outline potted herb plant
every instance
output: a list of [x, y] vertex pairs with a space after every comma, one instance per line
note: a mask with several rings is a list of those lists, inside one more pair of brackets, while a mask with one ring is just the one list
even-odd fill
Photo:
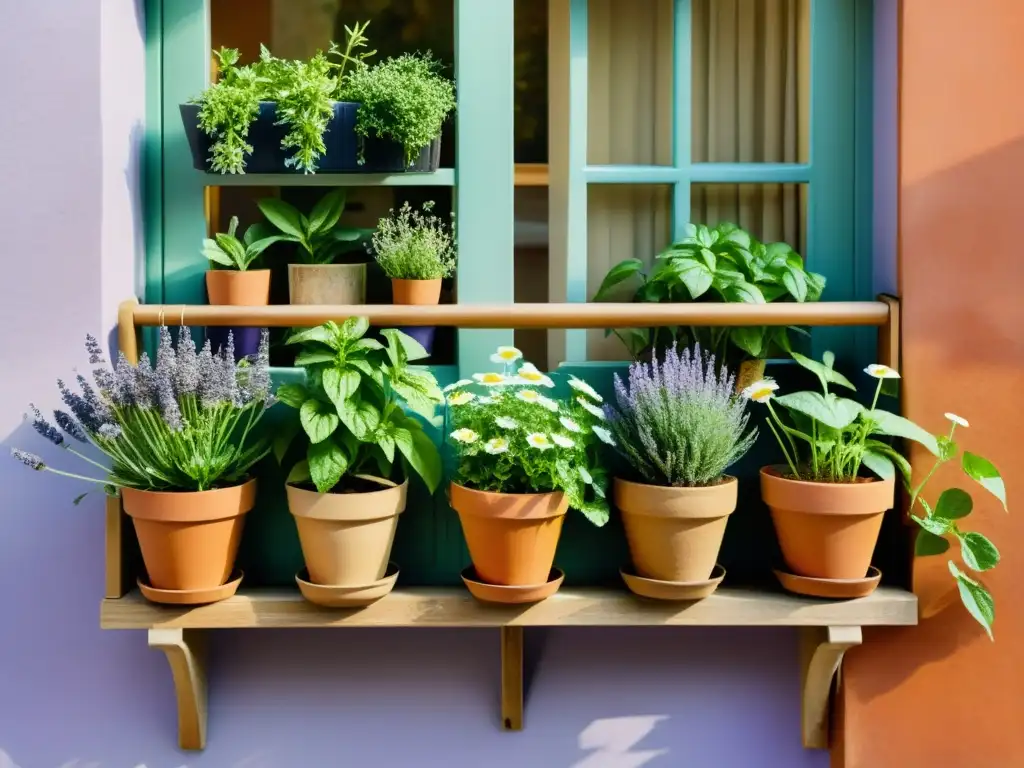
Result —
[[305, 456], [292, 467], [287, 479], [287, 503], [296, 523], [309, 578], [296, 577], [306, 599], [331, 605], [362, 605], [389, 592], [397, 577], [397, 568], [389, 568], [390, 553], [400, 514], [404, 511], [410, 474], [418, 475], [432, 493], [440, 483], [441, 463], [438, 448], [413, 413], [428, 418], [444, 399], [433, 375], [408, 364], [426, 356], [424, 350], [412, 339], [393, 328], [382, 332], [387, 346], [365, 336], [370, 324], [358, 316], [339, 325], [332, 322], [291, 335], [287, 343], [302, 345], [295, 364], [305, 369], [306, 383], [282, 385], [276, 394], [283, 403], [298, 410]]
[[[543, 393], [555, 385], [551, 378], [524, 361], [517, 348], [501, 347], [490, 359], [503, 365], [502, 371], [479, 374], [447, 386], [448, 416], [446, 430], [458, 461], [450, 487], [450, 503], [458, 514], [474, 568], [462, 575], [470, 591], [480, 599], [510, 603], [531, 602], [551, 595], [560, 587], [563, 576], [551, 570], [564, 518], [569, 506], [580, 510], [595, 526], [607, 523], [606, 473], [598, 458], [600, 443], [615, 443], [605, 424], [600, 395], [582, 380], [570, 377], [571, 396], [557, 399]], [[479, 395], [468, 389], [475, 383], [485, 394]]]
[[635, 572], [622, 574], [631, 590], [651, 598], [692, 599], [709, 596], [724, 577], [724, 570], [715, 567], [728, 520], [737, 505], [737, 479], [724, 473], [750, 449], [756, 438], [756, 430], [748, 427], [747, 401], [736, 394], [734, 377], [696, 346], [692, 350], [669, 348], [661, 361], [635, 362], [629, 367], [628, 382], [615, 375], [616, 408], [609, 408], [611, 432], [628, 469], [614, 479], [613, 499], [620, 509]]
[[300, 263], [289, 264], [290, 304], [328, 304], [347, 305], [364, 304], [366, 295], [366, 261], [351, 263], [333, 263], [342, 253], [358, 250], [359, 242], [371, 234], [366, 230], [340, 226], [339, 221], [345, 207], [346, 191], [340, 188], [328, 193], [317, 203], [307, 217], [292, 205], [279, 198], [267, 198], [259, 201], [258, 206], [265, 217], [280, 233], [278, 240], [296, 243]]
[[[396, 215], [393, 209], [388, 216], [380, 219], [372, 240], [372, 250], [379, 265], [391, 280], [394, 304], [403, 305], [435, 305], [439, 303], [443, 279], [454, 274], [457, 258], [456, 254], [454, 224], [449, 227], [438, 217], [432, 214], [434, 203], [430, 201], [424, 204], [422, 211], [413, 211], [409, 203], [404, 203]], [[420, 326], [401, 329], [414, 338], [430, 353], [432, 349], [436, 328], [432, 326]]]
[[[121, 356], [114, 371], [105, 366], [98, 341], [87, 335], [86, 348], [94, 365], [93, 384], [80, 374], [78, 393], [57, 381], [66, 410], [53, 412], [60, 431], [35, 411], [33, 426], [43, 436], [84, 460], [103, 475], [99, 479], [49, 467], [40, 457], [15, 449], [13, 455], [31, 468], [102, 485], [109, 494], [120, 493], [125, 511], [133, 520], [148, 578], [138, 580], [142, 593], [153, 602], [188, 604], [212, 602], [234, 594], [242, 578], [232, 572], [246, 513], [253, 508], [257, 485], [250, 468], [271, 450], [269, 440], [257, 429], [260, 418], [271, 403], [267, 331], [263, 332], [257, 360], [236, 365], [230, 346], [214, 355], [208, 341], [198, 354], [188, 329], [182, 328], [176, 351], [167, 328], [162, 327], [154, 366], [144, 352], [137, 368]], [[110, 460], [109, 468], [87, 454], [91, 446]], [[86, 447], [75, 449], [65, 435]]]
[[[209, 303], [213, 305], [262, 306], [269, 305], [271, 269], [250, 269], [267, 247], [285, 238], [265, 232], [265, 225], [256, 224], [249, 227], [241, 240], [236, 236], [239, 220], [233, 215], [226, 233], [217, 233], [213, 239], [204, 239], [202, 253], [210, 261], [210, 268], [206, 274], [206, 281]], [[262, 329], [255, 327], [239, 327], [229, 329], [233, 335], [235, 352], [238, 357], [246, 357], [257, 353]], [[211, 339], [215, 348], [221, 347], [226, 341], [226, 330], [220, 329], [225, 338], [222, 342], [216, 338]], [[212, 327], [208, 332], [213, 338], [218, 334]]]
[[[648, 274], [639, 258], [628, 259], [611, 268], [594, 297], [597, 302], [616, 296], [622, 283], [635, 276], [641, 281], [631, 300], [641, 302], [728, 302], [761, 304], [776, 301], [819, 301], [826, 282], [823, 276], [805, 269], [802, 258], [786, 243], [763, 244], [742, 229], [730, 223], [721, 223], [714, 227], [688, 223], [685, 237], [658, 255], [653, 267]], [[612, 331], [620, 337], [635, 357], [648, 356], [669, 347], [675, 340], [689, 346], [698, 341], [704, 349], [713, 353], [719, 363], [738, 369], [737, 386], [740, 390], [763, 376], [765, 360], [772, 355], [791, 351], [789, 331], [803, 332], [799, 328], [760, 327], [659, 328]]]

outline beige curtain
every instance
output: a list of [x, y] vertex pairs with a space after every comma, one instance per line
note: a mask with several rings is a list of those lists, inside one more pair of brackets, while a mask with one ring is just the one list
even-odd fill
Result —
[[[692, 156], [693, 162], [801, 162], [806, 160], [810, 0], [692, 0], [693, 99]], [[672, 0], [590, 0], [588, 163], [671, 165], [672, 95]], [[648, 262], [670, 242], [671, 189], [667, 187], [591, 185], [588, 197], [588, 287], [593, 293], [612, 264], [633, 256]], [[766, 240], [785, 240], [803, 252], [803, 191], [796, 185], [694, 185], [691, 191], [691, 220], [711, 224], [730, 220]], [[625, 355], [618, 341], [596, 330], [588, 334], [589, 359], [621, 359]]]

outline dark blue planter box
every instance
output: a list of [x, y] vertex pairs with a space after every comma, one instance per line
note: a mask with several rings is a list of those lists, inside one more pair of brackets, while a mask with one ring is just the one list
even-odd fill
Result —
[[[358, 164], [360, 137], [354, 132], [359, 103], [335, 102], [333, 115], [324, 134], [326, 151], [317, 164], [317, 173], [376, 173], [431, 172], [438, 169], [440, 157], [440, 136], [424, 149], [411, 166], [405, 167], [403, 147], [395, 141], [373, 137], [366, 138], [364, 147], [365, 163]], [[276, 125], [276, 103], [262, 101], [258, 116], [250, 127], [248, 139], [254, 150], [246, 159], [245, 173], [281, 174], [302, 172], [285, 165], [285, 161], [292, 153], [281, 148], [281, 142], [288, 131], [284, 125]], [[181, 104], [180, 110], [193, 161], [193, 168], [209, 172], [209, 155], [213, 139], [198, 128], [199, 105]]]

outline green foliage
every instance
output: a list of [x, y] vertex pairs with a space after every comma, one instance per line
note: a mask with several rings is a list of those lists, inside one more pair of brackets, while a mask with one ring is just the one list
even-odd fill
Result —
[[449, 227], [439, 218], [431, 213], [434, 203], [430, 201], [424, 204], [422, 213], [413, 210], [408, 202], [404, 203], [396, 215], [392, 208], [389, 216], [380, 219], [371, 243], [378, 263], [389, 278], [413, 280], [426, 280], [449, 277], [454, 273], [457, 257], [455, 243], [455, 222]]
[[217, 53], [220, 75], [218, 82], [208, 87], [194, 102], [200, 105], [199, 127], [213, 139], [210, 160], [212, 170], [221, 173], [244, 174], [247, 156], [254, 150], [247, 140], [251, 124], [258, 116], [260, 101], [277, 103], [277, 124], [288, 128], [281, 148], [295, 150], [285, 163], [305, 173], [315, 173], [318, 161], [325, 151], [323, 137], [349, 65], [356, 70], [366, 67], [365, 59], [376, 52], [360, 50], [368, 44], [364, 34], [369, 22], [346, 29], [346, 48], [342, 49], [332, 42], [327, 54], [319, 50], [308, 62], [275, 58], [262, 44], [259, 61], [247, 66], [238, 66], [239, 54], [236, 49], [221, 48]]
[[202, 253], [212, 264], [245, 272], [267, 247], [286, 238], [280, 236], [263, 234], [265, 228], [258, 224], [250, 226], [240, 241], [237, 237], [238, 217], [232, 216], [227, 233], [217, 233], [213, 239], [204, 239]]
[[[685, 237], [658, 255], [653, 269], [647, 274], [640, 259], [628, 259], [611, 268], [593, 298], [598, 301], [616, 298], [625, 282], [638, 277], [640, 282], [632, 297], [634, 302], [723, 302], [760, 304], [776, 301], [818, 301], [825, 286], [825, 277], [805, 270], [802, 258], [786, 243], [763, 244], [733, 224], [724, 222], [714, 227], [688, 223]], [[781, 351], [788, 353], [791, 347], [787, 331], [792, 329], [770, 327], [710, 328], [685, 327], [615, 331], [635, 357], [653, 346], [660, 350], [671, 346], [674, 341], [687, 347], [698, 341], [702, 348], [713, 353], [721, 364], [734, 363], [746, 358], [766, 358]]]
[[[305, 460], [297, 463], [289, 474], [288, 483], [312, 482], [320, 493], [345, 489], [344, 478], [375, 471], [382, 478], [391, 479], [396, 461], [402, 462], [405, 476], [418, 473], [432, 493], [441, 481], [440, 453], [417, 419], [402, 408], [431, 420], [436, 406], [444, 401], [436, 380], [429, 372], [415, 369], [408, 364], [428, 356], [415, 340], [395, 329], [382, 332], [388, 344], [364, 337], [370, 325], [366, 318], [356, 317], [339, 324], [332, 322], [292, 334], [287, 343], [302, 346], [295, 365], [305, 368], [306, 384], [282, 385], [276, 393], [281, 402], [299, 411], [299, 421], [306, 443]], [[283, 456], [292, 437], [300, 431], [293, 428], [275, 448], [276, 455]]]
[[[594, 525], [601, 526], [608, 521], [607, 474], [600, 460], [601, 443], [615, 444], [610, 432], [605, 425], [600, 396], [584, 381], [571, 377], [568, 383], [572, 391], [571, 397], [556, 399], [543, 394], [537, 388], [552, 388], [555, 382], [528, 363], [517, 364], [522, 354], [512, 347], [502, 347], [491, 358], [503, 365], [503, 372], [475, 374], [473, 379], [460, 380], [446, 388], [448, 405], [446, 430], [458, 461], [453, 481], [473, 489], [503, 493], [528, 493], [564, 491], [571, 506], [581, 511]], [[485, 394], [470, 391], [475, 383]]]
[[440, 74], [440, 63], [428, 54], [406, 54], [386, 60], [371, 67], [356, 68], [345, 80], [340, 91], [342, 100], [360, 103], [355, 131], [364, 138], [376, 135], [392, 139], [404, 147], [406, 165], [411, 165], [421, 150], [440, 135], [445, 118], [455, 108], [455, 92], [453, 83]]
[[357, 249], [359, 243], [371, 234], [372, 230], [344, 227], [338, 224], [345, 207], [346, 192], [343, 187], [328, 193], [318, 201], [307, 217], [295, 207], [280, 198], [267, 198], [259, 201], [258, 206], [270, 224], [280, 232], [275, 241], [297, 242], [303, 263], [316, 264], [331, 264], [340, 254]]

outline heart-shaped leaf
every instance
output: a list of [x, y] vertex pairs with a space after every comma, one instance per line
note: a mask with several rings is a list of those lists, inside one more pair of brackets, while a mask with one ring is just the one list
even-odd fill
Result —
[[969, 532], [958, 535], [961, 547], [961, 555], [965, 564], [974, 571], [984, 571], [995, 567], [1000, 562], [1000, 554], [994, 544], [982, 534], [977, 532]]
[[312, 443], [316, 444], [325, 440], [336, 430], [339, 424], [339, 417], [331, 406], [314, 398], [310, 398], [303, 403], [300, 409], [300, 421], [304, 430]]
[[978, 455], [965, 451], [962, 457], [962, 467], [965, 473], [998, 499], [1005, 510], [1007, 509], [1006, 492], [1004, 482], [996, 467], [986, 459]]

